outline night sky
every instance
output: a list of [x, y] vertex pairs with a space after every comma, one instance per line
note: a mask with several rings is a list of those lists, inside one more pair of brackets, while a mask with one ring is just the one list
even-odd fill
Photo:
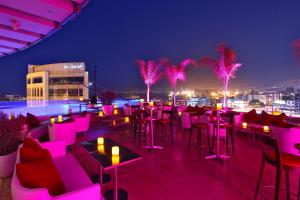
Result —
[[[238, 60], [243, 64], [238, 73], [236, 79], [231, 82], [229, 88], [237, 88], [272, 85], [287, 80], [300, 79], [300, 65], [295, 58], [292, 46], [292, 42], [300, 36], [300, 0], [279, 1], [265, 0], [250, 1], [210, 0], [205, 1], [161, 0], [143, 1], [139, 0], [121, 1], [113, 1], [91, 0], [89, 4], [75, 20], [68, 23], [55, 34], [34, 46], [23, 51], [0, 58], [1, 75], [0, 82], [0, 94], [18, 94], [25, 95], [25, 79], [28, 64], [43, 64], [59, 62], [85, 61], [92, 77], [94, 64], [98, 66], [98, 84], [110, 89], [121, 91], [141, 90], [145, 88], [135, 63], [136, 58], [147, 59], [158, 59], [162, 57], [168, 57], [175, 62], [179, 62], [188, 57], [197, 59], [207, 55], [216, 56], [215, 47], [221, 42], [225, 42], [237, 52]], [[190, 67], [187, 74], [187, 81], [178, 87], [205, 88], [216, 88], [220, 85], [210, 68], [197, 69]], [[157, 90], [168, 88], [165, 78], [153, 88]]]

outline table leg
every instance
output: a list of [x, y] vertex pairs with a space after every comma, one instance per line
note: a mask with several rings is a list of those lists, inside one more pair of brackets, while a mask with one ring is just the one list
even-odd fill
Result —
[[117, 174], [118, 176], [117, 167], [115, 167], [114, 170], [114, 177], [113, 182], [114, 186], [113, 191], [114, 189], [114, 200], [118, 200], [118, 178]]
[[159, 149], [163, 149], [163, 147], [154, 145], [154, 133], [153, 124], [153, 120], [151, 120], [149, 129], [150, 133], [150, 145], [143, 146], [142, 148], [151, 149], [149, 150]]
[[219, 146], [220, 138], [220, 113], [218, 110], [217, 115], [217, 139], [216, 144], [217, 142], [216, 146], [217, 144], [216, 149], [217, 147], [216, 152], [216, 154], [214, 155], [210, 155], [204, 158], [209, 159], [216, 159], [218, 161], [222, 162], [224, 158], [225, 159], [230, 158], [230, 156], [224, 155], [220, 155], [220, 144]]
[[113, 178], [113, 189], [106, 192], [104, 196], [106, 200], [127, 200], [128, 198], [128, 192], [123, 189], [118, 188], [118, 172], [117, 167], [114, 167], [113, 170], [114, 175]]

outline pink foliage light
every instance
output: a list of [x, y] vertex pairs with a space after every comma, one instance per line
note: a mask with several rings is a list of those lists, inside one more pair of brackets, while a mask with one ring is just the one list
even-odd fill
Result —
[[173, 105], [175, 105], [176, 90], [176, 86], [177, 80], [185, 81], [186, 77], [185, 75], [185, 71], [186, 67], [190, 64], [196, 65], [196, 63], [194, 60], [190, 59], [186, 59], [183, 61], [178, 65], [172, 64], [170, 60], [167, 58], [163, 58], [159, 60], [161, 64], [162, 65], [166, 67], [166, 75], [169, 81], [169, 82], [173, 89]]
[[297, 59], [299, 59], [300, 62], [300, 38], [299, 38], [295, 41], [294, 41], [293, 45]]
[[226, 107], [226, 102], [228, 86], [229, 81], [231, 78], [235, 78], [235, 75], [238, 69], [241, 65], [240, 63], [236, 63], [236, 54], [232, 49], [228, 47], [224, 44], [220, 44], [217, 49], [218, 53], [219, 53], [220, 57], [219, 59], [214, 59], [210, 57], [205, 57], [200, 60], [200, 64], [209, 65], [214, 67], [214, 70], [219, 80], [223, 82], [224, 88], [224, 95], [223, 106]]
[[137, 60], [137, 64], [139, 68], [140, 73], [144, 81], [144, 82], [147, 86], [147, 102], [151, 101], [150, 100], [150, 87], [158, 81], [162, 76], [162, 74], [160, 70], [161, 66], [160, 64], [155, 61], [151, 60], [150, 60], [147, 62], [143, 60]]

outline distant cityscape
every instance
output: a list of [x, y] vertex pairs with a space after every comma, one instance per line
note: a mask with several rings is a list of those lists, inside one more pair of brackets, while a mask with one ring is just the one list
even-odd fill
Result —
[[[285, 113], [290, 116], [300, 116], [300, 80], [293, 80], [282, 83], [277, 86], [261, 88], [252, 88], [241, 90], [231, 90], [227, 93], [228, 97], [228, 106], [237, 111], [247, 111], [254, 108], [259, 112], [263, 110], [269, 112], [280, 111]], [[177, 98], [176, 103], [179, 105], [204, 106], [202, 105], [210, 106], [214, 106], [217, 102], [221, 102], [224, 94], [222, 90], [214, 89], [197, 89], [181, 88], [176, 92]], [[133, 92], [119, 92], [118, 95], [120, 99], [136, 99], [145, 98], [145, 91], [135, 91]], [[172, 92], [165, 90], [167, 91], [153, 91], [151, 95], [153, 101], [161, 100], [170, 101], [172, 97]], [[0, 101], [25, 101], [27, 98], [17, 94], [8, 94], [0, 97]], [[91, 95], [94, 92], [90, 92]]]

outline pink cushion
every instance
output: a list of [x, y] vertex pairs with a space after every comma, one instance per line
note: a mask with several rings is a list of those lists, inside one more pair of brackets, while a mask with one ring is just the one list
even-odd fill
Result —
[[54, 158], [53, 160], [57, 170], [59, 173], [64, 183], [65, 187], [67, 191], [72, 191], [89, 186], [92, 184], [90, 180], [80, 165], [74, 157], [74, 156], [70, 154], [66, 154], [65, 156], [62, 156]]

